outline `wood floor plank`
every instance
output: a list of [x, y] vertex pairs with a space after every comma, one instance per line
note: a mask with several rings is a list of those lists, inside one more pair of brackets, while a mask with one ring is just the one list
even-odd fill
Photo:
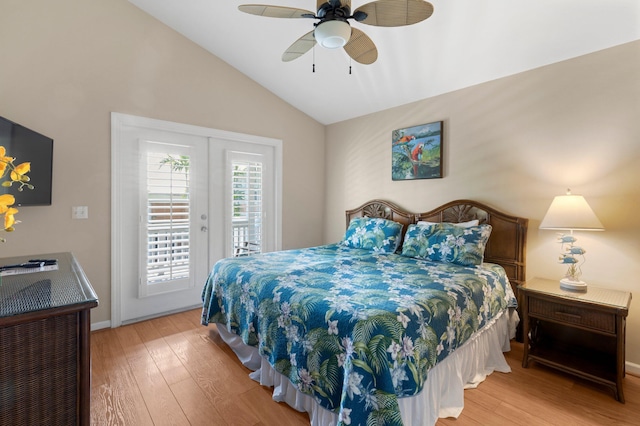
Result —
[[197, 328], [201, 327], [201, 323], [202, 311], [201, 309], [193, 309], [195, 310], [191, 310], [183, 312], [182, 315], [189, 321]]
[[155, 425], [190, 425], [180, 406], [169, 387], [155, 361], [133, 326], [125, 326], [114, 330], [122, 347], [123, 351], [152, 420]]
[[[522, 344], [512, 341], [512, 351], [505, 354], [513, 372], [507, 374], [494, 373], [476, 389], [465, 390], [465, 408], [458, 419], [440, 419], [437, 425], [465, 425], [480, 421], [481, 424], [488, 424], [486, 419], [472, 409], [469, 403], [475, 393], [502, 395], [503, 401], [495, 412], [495, 417], [490, 417], [490, 424], [499, 424], [501, 418], [511, 419], [513, 425], [577, 425], [596, 426], [613, 424], [622, 425], [631, 425], [638, 424], [637, 417], [640, 413], [639, 399], [628, 398], [627, 404], [621, 404], [614, 399], [612, 393], [606, 388], [534, 363], [527, 370], [521, 367]], [[640, 378], [629, 376], [625, 380], [625, 395], [635, 393], [640, 387]]]
[[154, 319], [130, 325], [132, 326], [140, 337], [141, 340], [165, 378], [168, 385], [184, 380], [191, 376], [181, 360], [168, 344], [163, 335], [170, 337], [181, 333], [176, 327], [172, 325], [168, 328], [167, 324], [172, 324], [171, 320], [166, 317], [162, 317], [162, 319]]
[[[221, 363], [225, 365], [224, 371], [220, 371], [220, 379], [235, 382], [244, 382], [244, 380], [236, 380], [247, 376], [250, 372], [247, 368], [243, 366], [231, 349], [226, 344], [218, 345], [213, 343], [210, 337], [210, 327], [216, 328], [215, 326], [205, 327], [199, 324], [196, 328], [182, 334], [188, 343], [197, 351], [198, 355], [194, 355], [201, 359], [217, 363]], [[238, 385], [237, 392], [242, 393], [249, 389], [250, 387], [243, 388], [242, 385]]]
[[186, 379], [187, 378], [191, 377], [190, 373], [177, 355], [168, 343], [167, 339], [170, 339], [173, 335], [169, 335], [165, 338], [159, 337], [152, 340], [148, 339], [144, 344], [146, 349], [163, 375], [166, 381], [169, 385]]
[[152, 320], [148, 320], [132, 324], [129, 326], [133, 327], [139, 336], [140, 340], [144, 343], [147, 343], [155, 340], [159, 340], [163, 337], [158, 331], [154, 325]]
[[252, 387], [259, 385], [247, 377], [249, 371], [229, 362], [227, 355], [220, 351], [215, 344], [209, 343], [206, 350], [197, 347], [203, 344], [200, 331], [195, 329], [188, 332], [184, 332], [179, 335], [167, 336], [165, 340], [206, 395], [210, 402], [215, 403], [227, 399], [231, 399]]
[[199, 311], [196, 311], [197, 315], [196, 320], [197, 318], [196, 324], [194, 324], [194, 311], [188, 311], [172, 315], [167, 317], [180, 332], [192, 330], [200, 327], [199, 319], [200, 319]]
[[96, 366], [101, 366], [102, 371], [98, 372], [103, 378], [101, 383], [91, 387], [91, 423], [97, 425], [154, 425], [141, 393], [130, 369], [116, 335], [111, 329], [103, 332], [93, 333], [91, 341], [91, 354], [93, 359], [100, 358], [100, 362], [96, 362]]
[[223, 425], [227, 424], [214, 404], [210, 403], [202, 390], [196, 382], [191, 377], [171, 385], [171, 389], [181, 406], [191, 425], [197, 426], [202, 425]]
[[107, 332], [103, 330], [104, 331], [92, 333], [91, 340], [91, 360], [92, 364], [91, 375], [91, 386], [96, 387], [105, 384], [107, 381], [107, 373], [106, 362], [109, 362], [105, 358], [100, 348], [104, 346], [104, 342]]
[[[272, 396], [273, 394], [272, 389], [265, 387], [256, 387], [240, 395], [237, 400], [237, 405], [240, 410], [244, 412], [251, 413], [260, 421], [256, 424], [263, 425], [300, 426], [308, 426], [310, 422], [308, 414], [299, 412], [293, 409], [284, 403], [278, 403], [273, 400]], [[270, 410], [264, 410], [264, 406], [269, 406]]]
[[170, 316], [164, 316], [153, 319], [149, 321], [154, 327], [159, 335], [163, 337], [179, 334], [181, 331], [175, 324], [173, 320], [172, 320]]
[[[92, 372], [91, 419], [93, 425], [145, 425], [178, 424], [228, 426], [301, 426], [310, 424], [308, 416], [272, 399], [272, 389], [261, 386], [248, 377], [249, 370], [242, 366], [231, 350], [220, 338], [215, 326], [200, 326], [200, 310], [196, 309], [119, 328], [99, 331], [92, 334]], [[625, 405], [617, 402], [609, 389], [534, 363], [527, 370], [521, 367], [522, 343], [512, 342], [512, 351], [505, 354], [512, 373], [493, 373], [475, 389], [465, 390], [465, 407], [458, 419], [439, 419], [437, 426], [565, 426], [638, 425], [640, 416], [640, 378], [629, 375], [624, 380]], [[171, 411], [181, 413], [174, 418], [156, 416], [166, 408], [160, 405], [166, 405]]]

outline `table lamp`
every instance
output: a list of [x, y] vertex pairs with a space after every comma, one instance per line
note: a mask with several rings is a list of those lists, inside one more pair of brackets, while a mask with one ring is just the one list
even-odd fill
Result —
[[560, 286], [565, 289], [576, 290], [587, 290], [587, 284], [580, 279], [581, 271], [577, 257], [581, 255], [583, 264], [586, 251], [582, 248], [575, 245], [576, 239], [573, 235], [573, 231], [603, 231], [604, 227], [586, 201], [583, 196], [571, 194], [571, 190], [567, 190], [567, 195], [555, 196], [539, 227], [540, 229], [557, 230], [569, 230], [570, 234], [560, 233], [557, 240], [561, 245], [560, 263], [569, 265], [565, 277], [560, 280]]

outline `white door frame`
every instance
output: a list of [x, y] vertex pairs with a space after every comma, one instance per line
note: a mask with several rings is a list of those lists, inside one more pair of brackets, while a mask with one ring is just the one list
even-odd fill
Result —
[[[122, 326], [121, 303], [122, 291], [121, 286], [123, 274], [122, 262], [118, 248], [122, 243], [123, 225], [118, 219], [129, 206], [121, 205], [116, 195], [119, 188], [126, 184], [126, 173], [122, 173], [123, 166], [118, 154], [118, 149], [124, 142], [123, 131], [128, 127], [147, 128], [206, 137], [213, 143], [220, 140], [232, 142], [240, 142], [270, 146], [274, 149], [275, 183], [274, 194], [275, 204], [274, 208], [275, 215], [273, 239], [276, 250], [281, 250], [282, 208], [282, 140], [238, 133], [167, 121], [112, 112], [111, 117], [111, 278], [111, 319], [110, 324], [112, 328]], [[210, 266], [217, 261], [213, 250], [209, 250], [210, 254]]]

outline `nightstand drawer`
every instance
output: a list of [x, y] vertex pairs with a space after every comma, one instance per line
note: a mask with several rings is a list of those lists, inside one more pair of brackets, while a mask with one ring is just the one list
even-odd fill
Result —
[[604, 332], [614, 334], [616, 333], [616, 315], [586, 308], [581, 308], [558, 303], [551, 302], [546, 300], [530, 297], [528, 306], [529, 314], [540, 318], [544, 318], [557, 321], [562, 323], [585, 327]]

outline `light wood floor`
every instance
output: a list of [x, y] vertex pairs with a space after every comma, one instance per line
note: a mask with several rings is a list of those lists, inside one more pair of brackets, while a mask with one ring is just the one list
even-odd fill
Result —
[[[270, 389], [262, 387], [248, 377], [248, 372], [220, 339], [214, 326], [201, 327], [199, 309], [117, 328], [92, 332], [92, 380], [91, 411], [92, 425], [214, 425], [253, 426], [310, 425], [308, 416], [272, 400]], [[640, 378], [627, 375], [624, 386], [626, 404], [617, 403], [609, 390], [535, 364], [526, 370], [521, 367], [522, 345], [514, 342], [506, 357], [513, 371], [508, 374], [494, 373], [476, 389], [465, 390], [465, 409], [459, 419], [440, 419], [438, 426], [498, 425], [640, 425]]]

